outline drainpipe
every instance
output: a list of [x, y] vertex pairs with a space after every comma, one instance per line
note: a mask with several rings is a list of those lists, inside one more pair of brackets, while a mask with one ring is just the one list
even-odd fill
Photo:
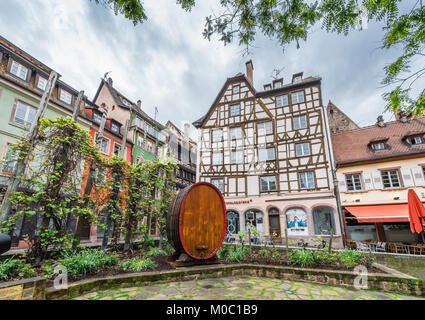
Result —
[[[326, 140], [328, 148], [329, 158], [332, 176], [334, 187], [334, 192], [336, 199], [339, 221], [344, 248], [346, 247], [346, 238], [345, 231], [343, 223], [342, 209], [341, 205], [339, 189], [338, 182], [334, 160], [331, 143], [330, 138], [330, 132], [327, 119], [327, 112], [322, 102], [322, 108], [324, 125], [325, 129]], [[320, 94], [321, 96], [321, 91]]]

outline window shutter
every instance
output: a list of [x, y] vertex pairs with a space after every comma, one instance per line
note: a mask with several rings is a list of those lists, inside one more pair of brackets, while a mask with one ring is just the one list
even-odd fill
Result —
[[410, 172], [410, 168], [401, 168], [400, 171], [401, 171], [402, 179], [404, 186], [405, 187], [411, 187], [414, 185], [412, 177]]
[[373, 189], [372, 178], [370, 172], [364, 172], [363, 175], [364, 183], [366, 191], [367, 190], [371, 190]]
[[411, 168], [413, 175], [416, 187], [417, 186], [425, 186], [425, 181], [422, 169], [422, 167], [418, 167], [420, 166], [416, 167], [413, 167]]
[[381, 173], [377, 171], [376, 171], [372, 173], [373, 175], [373, 182], [376, 190], [377, 189], [383, 189], [383, 186], [381, 178]]
[[345, 179], [345, 175], [341, 174], [338, 174], [337, 172], [337, 176], [339, 191], [344, 193], [347, 192], [346, 182]]

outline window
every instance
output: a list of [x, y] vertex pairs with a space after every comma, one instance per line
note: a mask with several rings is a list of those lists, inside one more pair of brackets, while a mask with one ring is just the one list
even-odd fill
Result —
[[25, 67], [19, 63], [15, 61], [13, 61], [12, 64], [10, 71], [10, 73], [16, 76], [21, 79], [26, 81], [28, 74], [28, 68]]
[[240, 104], [235, 104], [230, 106], [230, 116], [236, 116], [240, 115]]
[[219, 152], [221, 153], [213, 153], [212, 164], [215, 165], [222, 165], [223, 163], [223, 153]]
[[320, 207], [318, 208], [314, 208], [312, 216], [313, 214], [314, 230], [316, 235], [330, 235], [331, 233], [331, 228], [332, 230], [334, 235], [336, 235], [336, 230], [333, 217], [333, 212], [331, 208], [327, 207]]
[[374, 150], [377, 151], [385, 150], [386, 148], [384, 143], [382, 142], [378, 143], [374, 143], [373, 146]]
[[313, 172], [303, 172], [299, 174], [300, 180], [300, 188], [303, 189], [315, 189], [314, 176]]
[[121, 145], [120, 145], [116, 143], [114, 143], [114, 151], [113, 149], [114, 156], [115, 156], [119, 157], [121, 152]]
[[296, 156], [306, 156], [310, 155], [310, 147], [309, 143], [303, 143], [301, 144], [297, 144], [295, 145], [296, 149]]
[[238, 85], [234, 86], [233, 87], [233, 94], [238, 94], [240, 91], [240, 86]]
[[276, 99], [276, 107], [280, 107], [287, 106], [289, 104], [288, 99], [288, 95], [284, 94], [286, 95], [277, 96]]
[[411, 144], [414, 145], [422, 144], [423, 142], [423, 138], [420, 136], [415, 136], [417, 137], [412, 137], [411, 140]]
[[222, 179], [212, 179], [211, 182], [221, 193], [224, 193], [224, 180]]
[[70, 105], [71, 103], [72, 105], [72, 95], [68, 92], [62, 89], [60, 91], [60, 97], [59, 99], [64, 102]]
[[237, 212], [233, 211], [228, 211], [227, 214], [227, 232], [231, 234], [238, 234], [240, 226], [239, 228], [240, 223], [239, 220], [239, 215]]
[[148, 141], [147, 144], [147, 151], [151, 153], [153, 152], [153, 143], [150, 141]]
[[93, 111], [93, 115], [92, 117], [93, 121], [99, 124], [101, 123], [102, 119], [102, 115], [100, 113]]
[[292, 104], [303, 103], [305, 101], [304, 96], [304, 91], [300, 91], [298, 92], [292, 93], [291, 98], [292, 96]]
[[46, 89], [47, 84], [48, 80], [40, 76], [39, 75], [37, 86], [37, 88], [43, 91]]
[[[100, 143], [100, 152], [104, 154], [109, 155], [109, 146], [110, 140], [104, 137], [102, 137], [102, 139]], [[95, 137], [95, 141], [97, 144], [98, 134], [99, 133], [96, 133]]]
[[262, 176], [264, 177], [260, 177], [261, 187], [261, 192], [277, 191], [276, 177], [274, 176]]
[[131, 107], [131, 103], [125, 99], [122, 99], [124, 105], [128, 107]]
[[16, 164], [16, 157], [12, 149], [12, 145], [11, 144], [7, 144], [4, 158], [2, 164], [1, 172], [7, 174], [12, 174], [15, 168]]
[[213, 129], [212, 132], [212, 142], [219, 142], [223, 141], [223, 133], [222, 129]]
[[259, 161], [268, 161], [275, 160], [275, 148], [269, 148], [265, 149], [259, 149]]
[[401, 186], [400, 180], [399, 177], [398, 170], [391, 170], [387, 171], [383, 171], [381, 172], [383, 183], [384, 188], [400, 188]]
[[137, 140], [137, 144], [139, 147], [143, 147], [144, 143], [144, 138], [140, 136], [138, 136]]
[[307, 128], [307, 119], [306, 115], [301, 115], [303, 116], [294, 117], [293, 120], [293, 124], [294, 130], [304, 129]]
[[119, 133], [118, 134], [120, 133], [120, 126], [114, 123], [111, 123], [111, 131], [115, 133]]
[[20, 101], [18, 101], [13, 121], [15, 123], [26, 127], [30, 127], [35, 120], [37, 111], [37, 109], [26, 104]]
[[293, 83], [300, 83], [302, 81], [302, 77], [300, 76], [296, 76], [295, 78], [294, 76]]
[[268, 121], [270, 122], [265, 122], [257, 124], [258, 135], [261, 136], [267, 135], [269, 134], [273, 134], [273, 126], [272, 121]]
[[350, 191], [360, 191], [362, 190], [361, 175], [359, 174], [354, 174], [350, 175], [346, 175], [347, 190]]
[[230, 139], [232, 140], [237, 139], [241, 139], [242, 137], [242, 132], [241, 127], [233, 127], [231, 128], [230, 129]]
[[232, 151], [231, 158], [232, 163], [243, 163], [243, 151]]

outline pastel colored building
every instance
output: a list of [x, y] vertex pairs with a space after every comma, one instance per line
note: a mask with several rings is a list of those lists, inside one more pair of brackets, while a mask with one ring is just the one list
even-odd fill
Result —
[[385, 122], [380, 116], [375, 125], [332, 134], [332, 141], [337, 171], [337, 175], [343, 212], [345, 233], [348, 239], [356, 241], [370, 240], [384, 242], [422, 242], [421, 238], [410, 231], [407, 203], [408, 189], [413, 189], [424, 203], [425, 200], [425, 117], [413, 118], [409, 115], [401, 113], [397, 117], [397, 121]]
[[205, 116], [193, 123], [199, 132], [198, 151], [197, 180], [213, 183], [224, 194], [228, 217], [228, 235], [236, 238], [239, 231], [255, 228], [260, 234], [260, 242], [274, 236], [274, 241], [280, 242], [284, 240], [286, 230], [290, 241], [303, 240], [313, 244], [318, 236], [328, 240], [333, 229], [333, 242], [336, 247], [343, 247], [342, 227], [333, 185], [332, 166], [326, 117], [321, 95], [321, 77], [303, 77], [303, 73], [294, 74], [290, 83], [284, 84], [283, 79], [276, 79], [272, 83], [264, 85], [264, 91], [257, 91], [254, 86], [253, 77], [253, 63], [248, 61], [246, 74], [239, 73], [235, 76], [227, 79]]
[[[53, 70], [12, 43], [0, 36], [0, 107], [2, 114], [0, 118], [0, 170], [0, 187], [5, 188], [14, 169], [15, 163], [4, 160], [12, 156], [10, 152], [10, 146], [27, 133], [30, 126], [35, 120], [36, 114], [50, 74]], [[54, 118], [72, 115], [77, 102], [78, 91], [61, 80], [59, 74], [59, 79], [56, 84], [46, 110], [43, 116], [45, 118]], [[33, 234], [40, 220], [38, 214], [31, 217], [24, 217], [18, 220], [15, 229], [12, 234], [12, 247], [25, 246], [24, 237]], [[78, 124], [88, 131], [92, 123], [83, 113], [78, 117]], [[84, 108], [87, 99], [85, 96], [79, 108]]]

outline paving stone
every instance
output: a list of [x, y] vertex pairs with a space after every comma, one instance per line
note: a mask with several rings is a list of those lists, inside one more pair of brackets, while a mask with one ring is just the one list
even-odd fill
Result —
[[159, 294], [161, 295], [156, 295], [147, 299], [148, 300], [169, 300], [172, 298], [170, 297], [165, 295]]
[[296, 293], [298, 294], [296, 295], [310, 295], [310, 293], [308, 289], [306, 288], [300, 287], [302, 288], [297, 289]]
[[228, 289], [224, 288], [215, 288], [210, 290], [216, 294], [223, 295], [229, 294], [231, 292]]
[[179, 293], [179, 291], [174, 287], [169, 287], [165, 289], [163, 289], [162, 288], [161, 293], [167, 295], [175, 295]]
[[144, 291], [148, 291], [151, 292], [156, 293], [160, 292], [161, 288], [153, 286], [143, 286], [145, 287], [140, 287], [140, 290]]
[[134, 287], [130, 288], [124, 288], [118, 290], [121, 292], [137, 291], [139, 288], [137, 287]]
[[129, 299], [134, 300], [145, 300], [153, 295], [151, 294], [153, 293], [148, 293], [142, 292], [144, 293], [141, 293]]
[[323, 295], [335, 296], [339, 296], [339, 294], [333, 290], [327, 289], [323, 289], [322, 292]]
[[185, 282], [181, 282], [180, 287], [185, 288], [189, 288], [196, 287], [197, 284], [196, 281], [183, 281]]

